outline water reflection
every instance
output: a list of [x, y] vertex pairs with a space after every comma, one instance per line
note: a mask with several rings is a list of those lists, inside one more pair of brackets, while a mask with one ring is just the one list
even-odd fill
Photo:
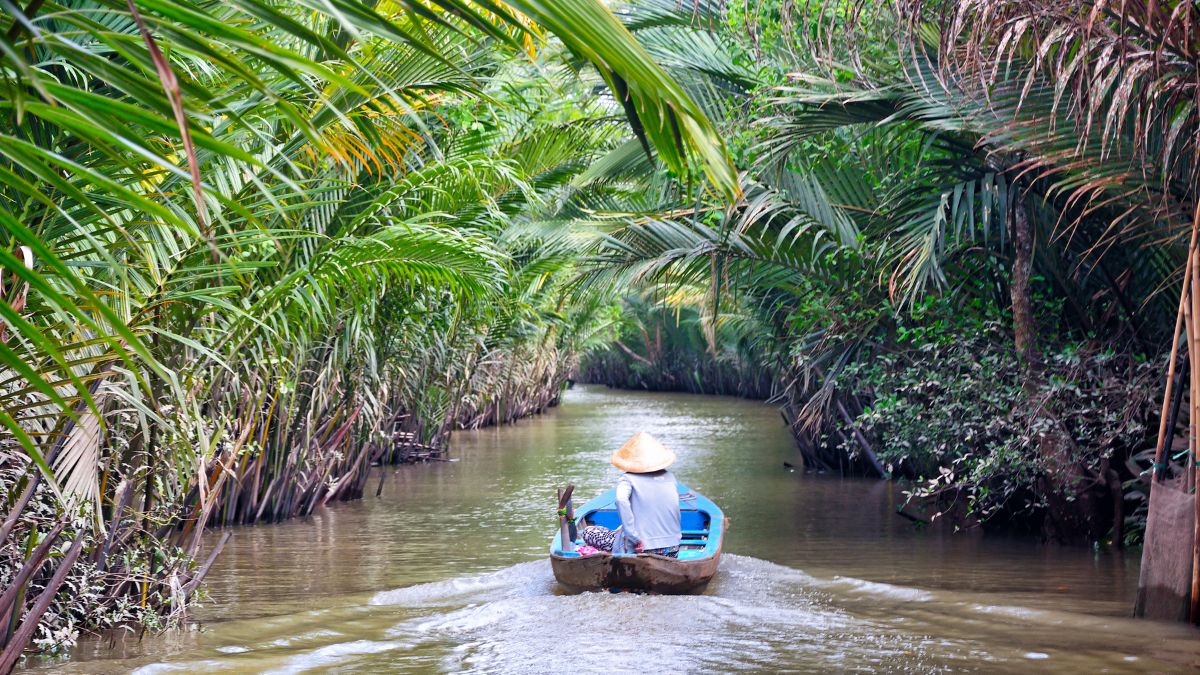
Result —
[[[899, 496], [887, 483], [806, 477], [783, 468], [796, 454], [777, 413], [767, 406], [735, 399], [619, 392], [584, 387], [570, 392], [560, 410], [512, 427], [457, 435], [452, 462], [387, 470], [381, 496], [322, 510], [310, 519], [237, 530], [210, 578], [213, 599], [196, 613], [196, 628], [147, 638], [85, 643], [74, 661], [38, 667], [65, 672], [190, 671], [251, 672], [352, 671], [605, 672], [654, 663], [676, 670], [972, 670], [1025, 672], [1031, 669], [1161, 671], [1200, 665], [1200, 643], [1191, 628], [1124, 620], [1136, 586], [1136, 557], [914, 527], [894, 514]], [[554, 488], [573, 481], [584, 498], [612, 484], [618, 473], [606, 463], [610, 452], [636, 430], [651, 431], [679, 454], [676, 475], [719, 502], [733, 521], [721, 569], [703, 596], [669, 597], [558, 592], [544, 555], [554, 523]]]

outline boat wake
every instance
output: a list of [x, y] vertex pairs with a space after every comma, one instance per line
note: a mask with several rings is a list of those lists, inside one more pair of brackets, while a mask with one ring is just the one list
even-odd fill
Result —
[[806, 648], [834, 657], [838, 648], [819, 636], [849, 630], [852, 618], [822, 605], [811, 576], [756, 559], [726, 554], [719, 573], [703, 595], [675, 596], [601, 592], [568, 593], [556, 584], [546, 561], [523, 563], [487, 575], [432, 583], [377, 594], [370, 601], [374, 605], [441, 610], [395, 625], [393, 635], [422, 635], [426, 640], [456, 644], [438, 665], [445, 670], [489, 672], [611, 672], [662, 664], [683, 672], [735, 668], [762, 668], [777, 665], [777, 650], [786, 644], [789, 649]]
[[[448, 671], [503, 673], [554, 672], [595, 673], [643, 669], [654, 664], [678, 671], [781, 670], [820, 672], [845, 668], [928, 672], [984, 669], [997, 672], [1028, 672], [1032, 668], [1062, 667], [1061, 657], [1070, 656], [1070, 667], [1120, 668], [1125, 671], [1157, 667], [1127, 655], [1108, 638], [1118, 620], [980, 603], [978, 595], [963, 596], [846, 577], [825, 579], [756, 558], [724, 554], [718, 574], [700, 596], [669, 596], [603, 592], [569, 593], [555, 583], [549, 566], [542, 561], [519, 564], [493, 573], [421, 585], [375, 594], [372, 605], [419, 610], [423, 613], [391, 628], [392, 636], [414, 636], [430, 645], [446, 646], [436, 667]], [[1099, 632], [1092, 649], [1080, 649], [1077, 640], [1069, 650], [1055, 643], [1053, 627], [1064, 622], [1093, 622]]]
[[[192, 670], [287, 673], [336, 670], [357, 672], [604, 673], [652, 668], [688, 672], [751, 670], [815, 672], [843, 669], [932, 672], [983, 669], [993, 672], [1027, 672], [1032, 668], [1162, 670], [1163, 664], [1135, 659], [1112, 642], [1119, 620], [981, 603], [978, 595], [962, 596], [842, 577], [826, 579], [755, 558], [725, 554], [716, 576], [701, 595], [675, 596], [601, 592], [569, 593], [555, 582], [547, 560], [530, 561], [495, 571], [381, 592], [351, 606], [280, 618], [277, 635], [257, 624], [254, 639], [239, 639], [238, 621], [222, 624], [204, 647], [204, 659], [145, 665], [140, 673]], [[1095, 645], [1056, 644], [1054, 626], [1066, 621], [1095, 621]]]

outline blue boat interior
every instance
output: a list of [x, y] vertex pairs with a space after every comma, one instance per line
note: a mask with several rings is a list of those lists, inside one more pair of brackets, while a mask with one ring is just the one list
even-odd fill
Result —
[[[717, 553], [723, 536], [724, 518], [723, 512], [711, 501], [680, 483], [678, 487], [680, 498], [680, 513], [682, 537], [678, 560], [697, 560], [713, 556]], [[615, 506], [615, 489], [609, 489], [576, 509], [576, 520], [578, 528], [596, 524], [613, 530], [620, 526], [620, 518]], [[560, 534], [556, 533], [551, 544], [551, 554], [562, 557], [580, 557], [577, 552], [564, 552], [561, 545]], [[582, 539], [576, 538], [576, 546], [584, 545]]]

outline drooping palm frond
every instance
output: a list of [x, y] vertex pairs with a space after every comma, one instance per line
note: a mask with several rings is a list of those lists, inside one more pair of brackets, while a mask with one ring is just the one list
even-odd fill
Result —
[[587, 277], [587, 283], [623, 287], [650, 282], [707, 283], [714, 287], [737, 287], [745, 282], [742, 275], [755, 275], [757, 284], [772, 278], [771, 285], [792, 283], [826, 265], [826, 254], [839, 249], [856, 247], [858, 230], [849, 214], [824, 199], [819, 187], [796, 178], [785, 181], [785, 191], [748, 183], [743, 189], [746, 196], [725, 222], [712, 226], [696, 218], [672, 220], [650, 219], [627, 226], [607, 236], [590, 263], [594, 267]]
[[723, 32], [724, 19], [721, 7], [708, 1], [680, 3], [669, 0], [642, 1], [619, 7], [616, 15], [673, 78], [677, 80], [713, 119], [725, 119], [732, 107], [744, 101], [757, 82], [738, 46]]
[[[1089, 212], [1067, 185], [1086, 172], [1104, 170], [1100, 159], [1046, 171], [1033, 167], [1021, 145], [1014, 145], [1012, 126], [992, 107], [938, 81], [933, 62], [919, 57], [903, 77], [882, 83], [861, 82], [837, 83], [815, 80], [781, 89], [773, 101], [779, 112], [763, 122], [771, 133], [760, 147], [774, 166], [785, 165], [797, 150], [813, 142], [833, 143], [845, 152], [855, 176], [869, 176], [849, 184], [871, 187], [862, 204], [872, 204], [866, 236], [880, 245], [881, 278], [901, 305], [909, 305], [928, 289], [947, 289], [957, 284], [947, 273], [947, 266], [980, 249], [1007, 256], [1011, 213], [1018, 207], [1035, 216], [1034, 225], [1045, 248], [1072, 252], [1080, 268], [1095, 266], [1098, 254], [1110, 251], [1114, 243], [1136, 244], [1140, 235], [1123, 228], [1113, 228], [1100, 218], [1078, 222], [1079, 214]], [[1113, 291], [1097, 276], [1053, 273], [1060, 263], [1044, 256], [1044, 271], [1065, 295], [1080, 298]], [[821, 184], [839, 185], [840, 179], [817, 166], [809, 169]], [[991, 93], [993, 107], [1005, 99], [1001, 88]], [[1141, 294], [1159, 283], [1145, 276]], [[1148, 211], [1125, 211], [1125, 218]], [[1111, 203], [1106, 210], [1114, 214], [1119, 210]]]
[[[1046, 191], [1067, 207], [1061, 227], [1069, 236], [1089, 239], [1094, 253], [1132, 243], [1153, 245], [1184, 236], [1192, 220], [1200, 127], [1193, 79], [1195, 50], [1191, 34], [1198, 13], [1194, 4], [1029, 2], [1016, 0], [996, 3], [957, 2], [944, 6], [908, 1], [897, 5], [918, 53], [932, 52], [935, 64], [923, 78], [933, 96], [956, 99], [957, 105], [972, 109], [966, 116], [990, 145], [1020, 156], [1019, 171], [1048, 185]], [[1106, 219], [1108, 226], [1092, 234], [1076, 230]]]
[[636, 134], [645, 140], [647, 152], [652, 143], [665, 164], [681, 176], [689, 175], [685, 156], [692, 153], [696, 156], [714, 189], [724, 200], [732, 200], [738, 193], [736, 173], [726, 152], [724, 141], [696, 103], [664, 70], [608, 9], [595, 0], [519, 0], [515, 5], [562, 40], [571, 51], [596, 66], [630, 120]]

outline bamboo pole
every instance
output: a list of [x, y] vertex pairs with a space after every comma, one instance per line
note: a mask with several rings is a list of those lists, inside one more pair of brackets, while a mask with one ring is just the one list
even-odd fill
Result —
[[1198, 224], [1200, 224], [1200, 207], [1198, 207], [1192, 229], [1185, 268], [1185, 275], [1181, 288], [1169, 362], [1166, 386], [1164, 392], [1154, 464], [1152, 471], [1152, 480], [1161, 480], [1165, 472], [1165, 460], [1166, 448], [1170, 445], [1168, 431], [1174, 432], [1167, 429], [1168, 417], [1168, 408], [1172, 392], [1179, 352], [1179, 340], [1183, 327], [1197, 242]]
[[[1200, 357], [1200, 321], [1200, 258], [1193, 253], [1190, 257], [1191, 269], [1191, 309], [1192, 328], [1189, 343], [1189, 359], [1192, 375], [1192, 382], [1189, 411], [1191, 416], [1189, 421], [1190, 435], [1190, 451], [1185, 472], [1192, 486], [1198, 485], [1198, 465], [1197, 444], [1200, 444]], [[1193, 496], [1195, 517], [1193, 527], [1192, 566], [1192, 580], [1189, 617], [1193, 623], [1200, 621], [1200, 490], [1196, 490]], [[1193, 233], [1200, 222], [1200, 207], [1198, 207], [1197, 216], [1194, 220]]]
[[[1196, 429], [1196, 398], [1193, 394], [1197, 391], [1197, 370], [1194, 356], [1195, 320], [1191, 299], [1184, 306], [1184, 338], [1188, 357], [1188, 413], [1187, 452], [1189, 456], [1195, 451]], [[1186, 470], [1186, 462], [1182, 477], [1182, 486], [1184, 490], [1191, 490], [1192, 473]]]

